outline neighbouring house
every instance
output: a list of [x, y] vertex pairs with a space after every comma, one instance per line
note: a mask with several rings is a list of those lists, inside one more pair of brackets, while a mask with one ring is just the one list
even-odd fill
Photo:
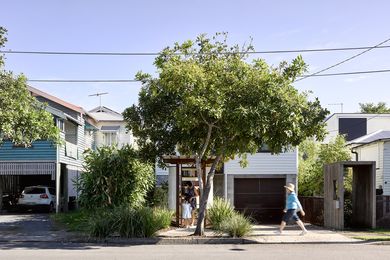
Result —
[[129, 144], [134, 146], [135, 142], [134, 138], [131, 133], [126, 130], [126, 124], [122, 115], [115, 111], [104, 106], [99, 106], [89, 111], [88, 114], [93, 118], [96, 123], [97, 130], [95, 133], [95, 145], [96, 147], [116, 145], [120, 148], [125, 145]]
[[376, 161], [376, 187], [378, 190], [381, 189], [381, 194], [383, 191], [383, 195], [390, 195], [390, 130], [379, 130], [374, 132], [360, 137], [355, 139], [348, 142], [348, 145], [355, 154], [356, 156], [356, 161]]
[[[209, 202], [213, 201], [213, 196], [218, 196], [226, 199], [231, 202], [236, 209], [254, 218], [260, 223], [276, 223], [280, 221], [285, 201], [285, 190], [283, 186], [290, 182], [297, 185], [298, 159], [298, 152], [296, 148], [291, 151], [275, 155], [266, 150], [252, 155], [247, 155], [248, 166], [244, 168], [241, 167], [239, 158], [224, 163], [223, 168], [218, 170], [215, 175], [214, 180], [213, 191], [210, 195]], [[184, 186], [190, 180], [195, 186], [199, 184], [193, 159], [178, 156], [174, 158], [163, 159], [169, 163], [167, 169], [156, 168], [157, 179], [161, 182], [167, 180], [169, 189], [168, 202], [170, 210], [180, 210], [179, 206], [184, 192]], [[204, 170], [208, 171], [209, 164], [204, 164]]]
[[323, 143], [327, 143], [334, 138], [339, 134], [345, 135], [347, 142], [357, 138], [374, 132], [380, 130], [390, 130], [390, 114], [375, 114], [353, 113], [335, 113], [330, 116], [325, 120], [326, 124], [326, 129], [328, 133]]
[[[75, 202], [78, 194], [74, 182], [83, 170], [83, 153], [86, 147], [86, 135], [93, 127], [93, 119], [89, 117], [81, 107], [72, 104], [51, 95], [35, 88], [29, 87], [30, 94], [40, 101], [47, 104], [47, 111], [53, 115], [54, 123], [60, 130], [60, 136], [63, 143], [58, 145], [46, 140], [41, 140], [33, 142], [30, 148], [15, 146], [12, 142], [6, 141], [0, 146], [0, 174], [2, 178], [5, 192], [17, 194], [21, 192], [24, 187], [34, 185], [44, 185], [56, 188], [56, 211], [67, 211], [69, 203]], [[91, 123], [86, 123], [86, 117], [88, 120]]]
[[325, 120], [328, 133], [323, 143], [326, 143], [333, 139], [336, 135], [341, 134], [345, 135], [348, 146], [351, 150], [351, 156], [352, 160], [361, 161], [376, 161], [376, 187], [378, 190], [382, 186], [384, 195], [390, 195], [390, 168], [385, 169], [390, 166], [390, 156], [387, 156], [388, 149], [390, 149], [390, 145], [387, 144], [386, 137], [390, 131], [390, 114], [375, 114], [353, 113], [334, 113]]

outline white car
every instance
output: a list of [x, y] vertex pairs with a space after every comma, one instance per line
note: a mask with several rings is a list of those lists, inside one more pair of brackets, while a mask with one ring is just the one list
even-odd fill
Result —
[[25, 188], [20, 196], [17, 204], [18, 208], [22, 210], [31, 209], [44, 209], [51, 213], [54, 210], [56, 201], [55, 189], [50, 187], [44, 186], [30, 186]]

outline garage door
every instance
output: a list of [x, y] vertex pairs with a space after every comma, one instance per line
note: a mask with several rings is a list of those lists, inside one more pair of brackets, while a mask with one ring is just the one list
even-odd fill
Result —
[[283, 187], [286, 183], [285, 178], [254, 178], [244, 179], [236, 178], [234, 181], [234, 205], [237, 210], [253, 218], [259, 223], [280, 223], [285, 202], [285, 191]]

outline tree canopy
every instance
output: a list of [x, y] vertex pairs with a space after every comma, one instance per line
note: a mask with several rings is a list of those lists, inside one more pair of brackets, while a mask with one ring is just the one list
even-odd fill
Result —
[[351, 158], [351, 152], [346, 146], [345, 136], [339, 135], [336, 138], [327, 144], [322, 144], [310, 139], [303, 141], [299, 147], [299, 168], [298, 172], [299, 186], [299, 194], [305, 196], [323, 196], [323, 186], [324, 180], [323, 169], [324, 165], [340, 161], [349, 161]]
[[390, 113], [390, 108], [387, 107], [385, 102], [378, 102], [378, 104], [370, 103], [359, 103], [360, 108], [360, 112], [362, 113], [375, 114], [379, 114]]
[[[26, 78], [22, 75], [15, 75], [11, 72], [7, 71], [3, 68], [3, 60], [0, 56], [0, 143], [4, 140], [10, 140], [16, 144], [29, 146], [34, 141], [40, 139], [50, 139], [58, 142], [59, 130], [55, 125], [51, 114], [45, 110], [45, 105], [36, 100], [30, 93], [27, 88]], [[0, 27], [0, 47], [2, 47], [6, 41], [5, 35], [6, 31], [4, 28]]]
[[182, 154], [193, 156], [197, 159], [197, 170], [201, 159], [212, 155], [215, 159], [207, 178], [202, 196], [196, 234], [203, 234], [200, 227], [216, 166], [221, 162], [246, 153], [254, 153], [265, 143], [273, 153], [278, 153], [298, 144], [309, 137], [323, 138], [325, 133], [323, 120], [329, 111], [322, 108], [317, 98], [309, 102], [307, 93], [299, 93], [292, 85], [295, 79], [306, 70], [306, 66], [300, 55], [290, 63], [282, 62], [276, 67], [269, 66], [264, 60], [258, 58], [248, 63], [246, 53], [254, 49], [251, 44], [241, 48], [237, 45], [227, 45], [227, 34], [217, 34], [210, 39], [205, 35], [198, 36], [194, 42], [190, 40], [164, 49], [155, 61], [157, 77], [141, 72], [135, 76], [143, 85], [139, 95], [139, 103], [125, 110], [124, 115], [128, 127], [138, 139], [139, 149], [153, 161], [158, 156], [169, 153], [174, 153], [176, 149]]

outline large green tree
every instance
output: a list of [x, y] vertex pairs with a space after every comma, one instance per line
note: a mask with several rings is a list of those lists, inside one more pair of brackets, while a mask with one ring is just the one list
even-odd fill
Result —
[[360, 112], [362, 113], [375, 114], [379, 114], [390, 113], [390, 108], [387, 107], [385, 102], [378, 102], [378, 104], [370, 103], [359, 103], [360, 108]]
[[[49, 139], [58, 142], [59, 138], [59, 130], [55, 125], [51, 114], [45, 110], [45, 105], [36, 100], [29, 92], [27, 87], [26, 78], [22, 75], [15, 75], [11, 72], [4, 69], [4, 59], [0, 55], [0, 145], [5, 140], [9, 140], [17, 145], [30, 146], [33, 141], [40, 139]], [[4, 46], [6, 39], [5, 35], [7, 30], [0, 26], [0, 49]], [[2, 179], [0, 175], [0, 198], [2, 194]], [[0, 201], [0, 210], [1, 208], [1, 199]]]
[[300, 55], [290, 63], [282, 62], [278, 67], [270, 67], [262, 58], [247, 62], [247, 52], [254, 49], [251, 45], [241, 48], [237, 45], [228, 45], [226, 34], [218, 34], [211, 38], [201, 34], [195, 41], [187, 41], [164, 49], [154, 62], [158, 73], [156, 77], [143, 73], [138, 73], [136, 78], [142, 82], [143, 86], [139, 95], [139, 103], [125, 110], [124, 115], [128, 127], [138, 139], [138, 146], [151, 160], [166, 153], [174, 153], [177, 148], [181, 154], [194, 156], [198, 173], [201, 173], [201, 160], [210, 157], [214, 160], [203, 185], [200, 176], [201, 198], [196, 235], [204, 235], [204, 215], [216, 168], [219, 164], [238, 155], [256, 152], [261, 145], [267, 144], [272, 152], [278, 153], [298, 144], [307, 138], [315, 136], [320, 139], [324, 136], [323, 121], [328, 111], [322, 108], [317, 98], [309, 102], [306, 93], [299, 93], [292, 85], [295, 79], [305, 71], [306, 67]]
[[[11, 72], [4, 69], [3, 65], [3, 57], [0, 57], [0, 143], [4, 140], [9, 140], [18, 145], [23, 145], [28, 146], [34, 141], [40, 139], [50, 139], [58, 142], [59, 130], [55, 125], [51, 114], [45, 110], [45, 105], [34, 98], [29, 92], [27, 87], [26, 78], [22, 75], [15, 75]], [[4, 46], [6, 39], [5, 35], [6, 31], [4, 28], [0, 27], [0, 48]]]
[[299, 168], [298, 173], [299, 191], [300, 195], [307, 196], [323, 196], [324, 171], [323, 169], [324, 165], [341, 161], [347, 161], [351, 160], [351, 152], [346, 146], [345, 136], [339, 135], [333, 140], [332, 140], [327, 144], [322, 144], [310, 139], [306, 140], [299, 145]]

